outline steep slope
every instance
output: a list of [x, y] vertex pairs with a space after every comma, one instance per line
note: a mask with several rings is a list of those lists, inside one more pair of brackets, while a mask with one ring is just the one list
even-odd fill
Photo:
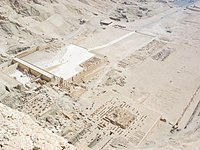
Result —
[[0, 149], [12, 150], [13, 149], [27, 149], [38, 150], [43, 149], [64, 150], [76, 150], [74, 149], [76, 148], [69, 144], [67, 140], [60, 137], [55, 134], [51, 133], [51, 131], [42, 128], [32, 120], [29, 116], [25, 115], [22, 113], [12, 109], [2, 104], [0, 104], [0, 118], [1, 122], [0, 135]]
[[66, 0], [45, 0], [41, 1], [35, 0], [2, 0], [0, 3], [0, 32], [1, 38], [0, 43], [1, 47], [1, 52], [5, 52], [9, 51], [9, 54], [15, 54], [28, 48], [33, 46], [40, 45], [47, 43], [51, 41], [57, 40], [62, 43], [63, 39], [69, 36], [73, 38], [74, 33], [78, 33], [82, 26], [88, 22], [90, 22], [89, 25], [84, 27], [88, 34], [93, 34], [94, 31], [98, 30], [102, 30], [98, 20], [112, 18], [119, 20], [119, 22], [131, 22], [135, 20], [151, 16], [157, 13], [169, 8], [168, 4], [164, 1], [160, 2], [154, 1], [137, 1], [111, 0]]

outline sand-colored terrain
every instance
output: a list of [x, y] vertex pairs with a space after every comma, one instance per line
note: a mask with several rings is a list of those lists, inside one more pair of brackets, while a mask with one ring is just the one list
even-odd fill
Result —
[[[10, 108], [2, 104], [0, 104], [0, 111], [1, 109], [0, 118], [1, 122], [0, 137], [0, 148], [3, 149], [7, 150], [20, 149], [47, 149], [58, 150], [65, 149], [74, 150], [77, 149], [73, 146], [69, 144], [67, 140], [62, 138], [48, 130], [41, 127], [30, 118], [29, 116], [17, 111]], [[3, 91], [2, 86], [1, 84], [1, 92]], [[1, 95], [4, 93], [0, 93]]]
[[147, 0], [143, 1], [119, 0], [45, 0], [41, 1], [35, 0], [1, 0], [0, 5], [0, 31], [1, 35], [0, 44], [0, 115], [0, 149], [28, 149], [33, 150], [60, 149], [97, 150], [160, 149], [164, 150], [173, 149], [199, 149], [200, 141], [199, 119], [200, 113], [200, 41], [200, 2], [196, 1], [184, 0], [166, 1], [168, 0], [153, 1]]

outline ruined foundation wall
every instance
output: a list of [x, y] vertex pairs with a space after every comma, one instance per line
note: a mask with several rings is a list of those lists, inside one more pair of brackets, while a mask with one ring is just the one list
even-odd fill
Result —
[[87, 65], [89, 66], [85, 65], [91, 60], [89, 60], [80, 65], [81, 66], [83, 66], [84, 70], [78, 74], [74, 76], [72, 80], [74, 81], [72, 82], [76, 82], [78, 83], [80, 82], [90, 74], [96, 70], [102, 65], [106, 63], [106, 60], [104, 59], [100, 59], [100, 60], [96, 62], [91, 65]]

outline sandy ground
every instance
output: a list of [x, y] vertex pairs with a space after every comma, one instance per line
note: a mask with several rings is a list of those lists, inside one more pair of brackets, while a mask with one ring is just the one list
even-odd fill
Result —
[[[27, 119], [38, 123], [37, 128], [46, 128], [56, 134], [65, 138], [79, 149], [173, 149], [198, 149], [200, 133], [199, 128], [199, 119], [200, 109], [199, 105], [200, 93], [200, 53], [199, 49], [200, 43], [199, 29], [200, 19], [200, 2], [194, 4], [190, 1], [178, 1], [174, 3], [167, 1], [156, 1], [137, 2], [118, 0], [114, 1], [72, 0], [45, 0], [41, 2], [34, 0], [13, 1], [3, 0], [1, 4], [0, 18], [1, 19], [0, 62], [1, 68], [14, 56], [34, 46], [48, 46], [42, 51], [38, 51], [23, 58], [27, 61], [67, 79], [81, 70], [76, 66], [94, 54], [99, 54], [107, 57], [109, 62], [90, 80], [81, 85], [88, 90], [76, 101], [68, 96], [64, 90], [50, 84], [39, 87], [36, 83], [31, 83], [32, 89], [28, 90], [13, 88], [18, 82], [1, 72], [2, 85], [0, 89], [0, 99], [2, 104], [0, 109], [6, 114], [14, 111], [12, 110], [6, 111], [8, 106], [31, 116], [33, 120]], [[61, 48], [74, 43], [89, 50]], [[6, 146], [11, 147], [18, 141], [18, 137], [7, 137], [11, 140]], [[126, 116], [120, 117], [114, 121], [116, 107]], [[112, 23], [108, 26], [99, 24], [101, 20], [111, 19]], [[15, 72], [21, 83], [27, 83], [22, 77], [21, 72]], [[3, 117], [4, 121], [8, 123], [15, 120], [7, 120]], [[15, 113], [16, 117], [23, 115], [22, 113]], [[130, 118], [130, 123], [124, 123]], [[55, 69], [59, 64], [59, 71]], [[16, 123], [20, 127], [20, 122]], [[43, 136], [38, 134], [39, 138]]]
[[[183, 129], [191, 116], [190, 107], [196, 108], [191, 103], [199, 103], [199, 81], [200, 77], [199, 66], [199, 53], [198, 49], [199, 45], [198, 38], [199, 40], [198, 32], [199, 16], [198, 12], [194, 12], [190, 10], [185, 10], [182, 8], [175, 8], [148, 19], [136, 22], [136, 24], [130, 28], [138, 30], [136, 33], [125, 34], [120, 40], [116, 39], [96, 49], [94, 47], [94, 51], [108, 56], [110, 63], [99, 78], [98, 82], [96, 84], [97, 87], [86, 95], [87, 100], [83, 100], [82, 105], [86, 107], [95, 107], [99, 102], [94, 100], [104, 91], [113, 89], [112, 90], [144, 105], [144, 106], [161, 114], [163, 119], [168, 123], [161, 131], [155, 129], [156, 134], [160, 137], [162, 130], [169, 132], [169, 126], [177, 124]], [[195, 145], [186, 143], [184, 148], [181, 142], [177, 143], [180, 146], [176, 146], [169, 142], [163, 149], [191, 149], [198, 149]], [[195, 144], [200, 142], [196, 139], [195, 141], [196, 135], [192, 136], [190, 132], [185, 134], [191, 136]], [[195, 124], [190, 125], [195, 128], [199, 126], [198, 116]], [[90, 95], [90, 99], [93, 105], [87, 103], [89, 94]], [[180, 133], [174, 136], [180, 136], [180, 140], [183, 140]], [[155, 137], [151, 136], [151, 141]]]

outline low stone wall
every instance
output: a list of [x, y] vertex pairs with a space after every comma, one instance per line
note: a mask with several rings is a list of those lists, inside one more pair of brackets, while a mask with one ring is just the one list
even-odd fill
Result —
[[38, 45], [37, 47], [34, 47], [25, 51], [20, 53], [15, 57], [20, 58], [21, 58], [26, 56], [39, 50], [39, 49]]

